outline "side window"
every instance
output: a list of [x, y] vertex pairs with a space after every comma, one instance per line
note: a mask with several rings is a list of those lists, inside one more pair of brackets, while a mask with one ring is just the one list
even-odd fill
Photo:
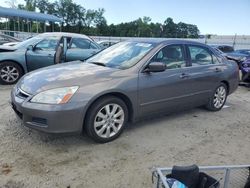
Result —
[[89, 40], [80, 38], [73, 38], [71, 42], [71, 47], [69, 48], [74, 49], [90, 49], [91, 43]]
[[184, 59], [184, 55], [182, 46], [178, 45], [171, 45], [163, 48], [151, 59], [151, 63], [153, 61], [158, 62], [162, 62], [166, 64], [168, 70], [169, 69], [174, 69], [179, 68], [186, 67], [186, 63]]
[[58, 40], [54, 39], [45, 39], [41, 41], [35, 46], [36, 51], [37, 50], [55, 50], [58, 42]]
[[191, 58], [192, 66], [197, 66], [213, 64], [213, 58], [209, 51], [207, 49], [197, 46], [188, 46], [188, 47], [190, 54]]

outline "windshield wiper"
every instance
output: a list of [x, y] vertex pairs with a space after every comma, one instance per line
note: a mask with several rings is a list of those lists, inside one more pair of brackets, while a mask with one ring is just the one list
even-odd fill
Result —
[[107, 65], [101, 62], [89, 62], [96, 65], [103, 66], [105, 67]]

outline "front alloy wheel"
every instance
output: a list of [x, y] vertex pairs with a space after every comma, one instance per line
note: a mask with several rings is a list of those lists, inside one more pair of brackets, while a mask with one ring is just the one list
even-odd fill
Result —
[[102, 143], [108, 142], [113, 140], [117, 138], [122, 132], [127, 122], [128, 118], [128, 110], [126, 105], [123, 100], [114, 96], [108, 96], [98, 100], [92, 105], [91, 106], [86, 115], [86, 119], [84, 127], [87, 133], [94, 141]]
[[3, 84], [13, 84], [17, 82], [19, 80], [23, 73], [21, 68], [20, 67], [20, 66], [13, 62], [4, 62], [0, 63], [0, 83]]
[[118, 133], [122, 126], [124, 122], [124, 111], [120, 105], [116, 104], [108, 104], [106, 105], [100, 109], [95, 118], [94, 123], [94, 128], [97, 135], [102, 138], [109, 138], [114, 136]]

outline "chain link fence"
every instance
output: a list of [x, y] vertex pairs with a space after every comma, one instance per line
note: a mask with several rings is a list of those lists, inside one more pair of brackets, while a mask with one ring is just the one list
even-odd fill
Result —
[[[205, 38], [193, 39], [186, 39], [186, 38], [183, 40], [191, 40], [199, 42], [208, 44], [209, 45], [228, 45], [232, 46], [236, 49], [250, 49], [250, 35], [237, 35], [227, 36], [223, 36], [217, 35], [219, 36], [212, 36], [208, 38], [204, 37]], [[4, 30], [0, 30], [1, 35], [2, 34], [5, 34], [24, 40], [30, 37], [32, 37], [40, 33], [25, 32], [13, 31]], [[120, 37], [102, 36], [92, 36], [90, 37], [96, 41], [113, 41], [118, 42], [133, 39], [137, 39], [137, 37]], [[153, 38], [156, 39], [170, 39], [168, 38]], [[142, 39], [148, 39], [146, 38], [139, 38]]]
[[[250, 36], [248, 35], [236, 35], [234, 36], [212, 36], [209, 38], [190, 39], [182, 38], [185, 40], [190, 40], [208, 44], [209, 45], [227, 45], [232, 46], [236, 49], [250, 49]], [[114, 37], [96, 36], [90, 36], [96, 41], [117, 41], [117, 42], [131, 39], [135, 39], [138, 37]], [[139, 38], [142, 39], [148, 39], [146, 38]], [[161, 38], [164, 39], [170, 39], [168, 38]], [[158, 38], [153, 38], [156, 39], [160, 39]]]

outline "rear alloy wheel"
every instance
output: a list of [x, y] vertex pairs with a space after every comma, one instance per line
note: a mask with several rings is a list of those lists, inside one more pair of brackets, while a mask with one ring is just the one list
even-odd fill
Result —
[[221, 109], [224, 105], [226, 101], [227, 97], [227, 86], [223, 83], [221, 83], [215, 90], [214, 94], [213, 95], [210, 99], [209, 102], [206, 107], [208, 108], [206, 109], [213, 111], [217, 111], [221, 110]]
[[19, 65], [15, 64], [17, 63], [9, 62], [2, 62], [4, 63], [0, 63], [0, 83], [3, 84], [7, 85], [16, 83], [20, 78], [23, 74], [22, 70]]
[[86, 123], [85, 128], [87, 132], [87, 133], [91, 138], [97, 142], [103, 143], [111, 141], [115, 139], [121, 134], [123, 129], [127, 122], [128, 116], [128, 112], [126, 104], [120, 99], [115, 97], [105, 97], [95, 102], [90, 109], [87, 115]]

